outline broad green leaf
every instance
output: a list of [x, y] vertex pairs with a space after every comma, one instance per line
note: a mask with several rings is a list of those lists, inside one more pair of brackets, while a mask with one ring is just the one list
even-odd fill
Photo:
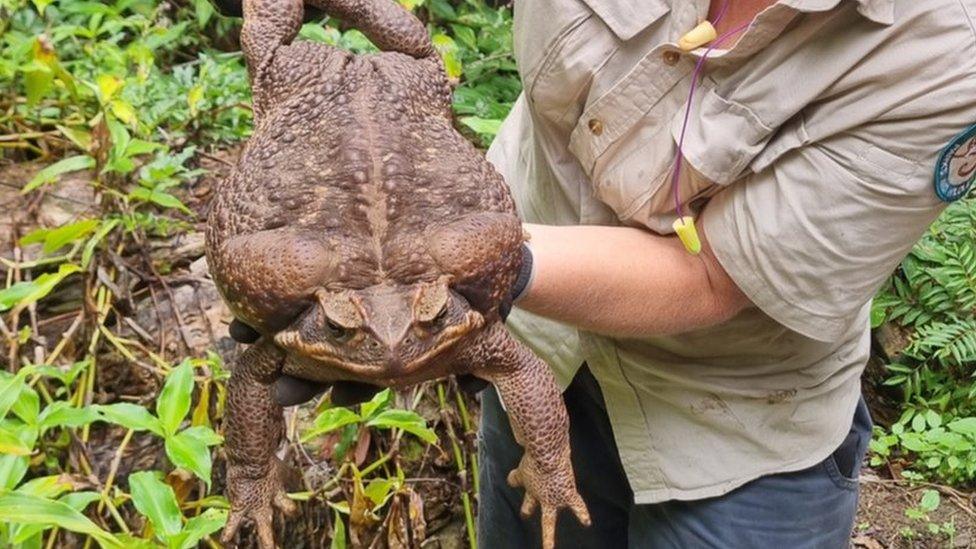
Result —
[[312, 427], [301, 437], [303, 442], [332, 431], [341, 427], [362, 421], [359, 415], [346, 408], [340, 407], [335, 407], [323, 411], [316, 419]]
[[420, 416], [414, 412], [406, 410], [388, 410], [381, 413], [371, 420], [367, 422], [367, 425], [379, 428], [398, 428], [414, 435], [428, 443], [434, 443], [438, 440], [436, 434], [426, 426], [426, 421]]
[[194, 0], [195, 11], [198, 25], [201, 29], [206, 26], [215, 12], [215, 9], [209, 0]]
[[40, 414], [38, 423], [42, 433], [48, 429], [55, 427], [80, 427], [101, 419], [99, 413], [91, 407], [77, 408], [65, 401], [55, 401], [46, 407]]
[[223, 438], [216, 433], [213, 429], [208, 426], [202, 425], [196, 425], [188, 428], [181, 432], [182, 435], [189, 436], [198, 440], [208, 446], [212, 446], [220, 444], [223, 442]]
[[164, 541], [178, 534], [182, 528], [182, 515], [175, 495], [171, 487], [159, 479], [156, 472], [150, 471], [135, 472], [129, 476], [130, 493], [133, 503], [138, 511], [149, 519], [160, 538]]
[[63, 495], [59, 500], [70, 506], [72, 508], [78, 511], [82, 511], [89, 505], [94, 502], [99, 500], [101, 496], [98, 492], [90, 491], [83, 491], [79, 492], [74, 492]]
[[976, 436], [976, 417], [968, 417], [955, 420], [949, 423], [946, 427], [950, 430], [961, 434], [972, 436]]
[[10, 411], [22, 420], [23, 422], [32, 427], [36, 427], [38, 422], [38, 418], [40, 411], [40, 398], [36, 390], [25, 384], [22, 389], [18, 397], [10, 409]]
[[164, 431], [159, 419], [154, 416], [144, 407], [130, 403], [116, 403], [108, 405], [96, 405], [92, 407], [107, 421], [135, 431], [140, 431], [147, 430], [160, 436], [164, 436]]
[[83, 129], [72, 128], [61, 125], [56, 125], [57, 129], [68, 139], [84, 152], [88, 152], [91, 150], [92, 140], [91, 132]]
[[103, 546], [116, 547], [122, 547], [121, 543], [111, 534], [104, 531], [79, 512], [63, 502], [17, 493], [0, 494], [0, 516], [7, 523], [38, 524], [56, 526], [68, 530], [92, 536]]
[[[15, 375], [11, 375], [6, 372], [0, 372], [0, 419], [3, 419], [19, 397], [23, 389], [26, 388], [25, 378], [31, 372], [28, 368], [23, 368]], [[4, 310], [0, 307], [0, 311]]]
[[119, 78], [115, 76], [106, 74], [101, 74], [96, 79], [96, 83], [100, 98], [103, 103], [108, 103], [123, 86], [124, 82]]
[[50, 475], [29, 480], [17, 488], [16, 492], [23, 494], [50, 499], [57, 497], [72, 489], [73, 485], [69, 477], [61, 475]]
[[38, 172], [25, 186], [22, 190], [22, 195], [34, 190], [43, 185], [56, 181], [58, 177], [66, 173], [89, 169], [95, 167], [95, 159], [86, 155], [69, 157], [48, 166]]
[[375, 508], [382, 506], [394, 493], [393, 488], [400, 482], [395, 478], [383, 478], [381, 479], [372, 479], [364, 488], [363, 492], [373, 503]]
[[920, 503], [920, 508], [927, 512], [935, 511], [939, 507], [941, 498], [940, 499], [940, 494], [937, 490], [931, 489], [927, 489], [923, 493]]
[[0, 423], [0, 454], [4, 454], [12, 456], [29, 456], [32, 452], [32, 448], [25, 444], [20, 438], [14, 430]]
[[165, 442], [165, 448], [168, 458], [177, 466], [189, 470], [209, 485], [211, 481], [211, 474], [212, 462], [209, 448], [204, 442], [184, 431], [172, 436], [167, 436]]
[[360, 414], [363, 419], [368, 420], [375, 416], [379, 413], [389, 408], [393, 401], [394, 393], [389, 389], [385, 389], [376, 394], [371, 400], [361, 405]]
[[[19, 284], [0, 292], [0, 313], [14, 306], [26, 306], [45, 297], [66, 277], [81, 270], [76, 264], [61, 264], [57, 273], [45, 273], [33, 281]], [[27, 284], [29, 288], [25, 292], [23, 288], [15, 290], [20, 284]]]
[[458, 54], [458, 49], [457, 45], [452, 38], [439, 32], [432, 37], [432, 43], [434, 47], [440, 54], [444, 63], [445, 70], [449, 78], [460, 78], [462, 71], [462, 64]]
[[163, 430], [167, 437], [174, 435], [189, 411], [194, 384], [192, 363], [185, 361], [169, 373], [156, 404], [157, 415], [162, 425]]
[[491, 136], [495, 136], [499, 131], [503, 120], [487, 119], [472, 116], [468, 116], [459, 118], [461, 123], [468, 127], [477, 133]]
[[25, 86], [25, 95], [28, 105], [35, 105], [50, 92], [53, 87], [54, 77], [58, 63], [56, 53], [46, 36], [39, 36], [34, 39], [31, 49], [31, 62], [28, 69], [24, 70]]
[[111, 101], [109, 105], [113, 114], [121, 121], [126, 124], [131, 126], [137, 122], [138, 118], [135, 110], [130, 103], [119, 99], [116, 99]]
[[69, 224], [49, 231], [45, 236], [43, 249], [45, 253], [49, 254], [70, 243], [85, 237], [94, 231], [98, 226], [100, 221], [96, 219], [88, 219]]
[[221, 529], [227, 522], [228, 514], [226, 510], [210, 508], [201, 514], [188, 520], [181, 533], [171, 540], [171, 547], [176, 547], [180, 549], [191, 549], [197, 547], [200, 541], [205, 537]]

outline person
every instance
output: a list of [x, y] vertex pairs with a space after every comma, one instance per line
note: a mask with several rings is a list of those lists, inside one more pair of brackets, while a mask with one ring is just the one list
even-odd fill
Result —
[[[573, 466], [593, 523], [585, 529], [568, 513], [560, 513], [556, 538], [563, 547], [847, 547], [857, 505], [858, 471], [871, 435], [871, 421], [860, 393], [860, 376], [870, 352], [870, 299], [948, 202], [965, 196], [976, 175], [976, 0], [514, 0], [514, 51], [524, 88], [487, 155], [509, 184], [529, 234], [530, 260], [507, 326], [552, 366], [562, 387], [570, 421]], [[520, 517], [522, 493], [505, 482], [522, 455], [496, 392], [482, 391], [478, 525], [480, 547], [538, 547], [540, 523]], [[283, 378], [277, 390], [282, 403], [299, 402], [321, 388]]]
[[[976, 177], [976, 2], [932, 0], [681, 0], [515, 0], [514, 49], [524, 89], [487, 155], [508, 181], [529, 234], [533, 274], [507, 324], [551, 365], [566, 389], [574, 467], [594, 524], [583, 529], [568, 512], [560, 514], [556, 537], [564, 547], [847, 547], [857, 508], [857, 474], [872, 432], [870, 419], [860, 393], [860, 376], [869, 355], [869, 301], [949, 200], [960, 197]], [[521, 493], [504, 482], [520, 455], [497, 395], [484, 391], [480, 458], [479, 543], [485, 548], [537, 546], [538, 521], [520, 519]], [[683, 213], [696, 216], [702, 251], [693, 256], [673, 234], [677, 202]], [[705, 20], [715, 22], [716, 40], [688, 45], [689, 33]], [[673, 186], [676, 158], [682, 168]]]

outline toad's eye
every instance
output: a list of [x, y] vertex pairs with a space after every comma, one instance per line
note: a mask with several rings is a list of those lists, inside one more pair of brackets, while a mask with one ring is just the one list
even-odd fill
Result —
[[446, 306], [434, 317], [433, 322], [436, 323], [440, 323], [447, 319], [448, 311], [448, 307]]
[[351, 335], [351, 331], [327, 319], [326, 324], [326, 329], [331, 337], [336, 340], [341, 342], [349, 339]]

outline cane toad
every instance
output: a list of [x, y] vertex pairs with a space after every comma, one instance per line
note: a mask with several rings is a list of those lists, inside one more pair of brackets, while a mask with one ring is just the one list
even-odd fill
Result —
[[295, 40], [306, 8], [301, 0], [245, 0], [241, 41], [253, 89], [255, 130], [232, 174], [218, 187], [208, 222], [207, 255], [214, 280], [235, 317], [255, 328], [262, 337], [242, 353], [229, 380], [226, 431], [228, 496], [233, 506], [223, 538], [231, 541], [244, 518], [255, 521], [261, 547], [273, 547], [272, 508], [288, 511], [294, 506], [283, 494], [276, 451], [283, 438], [282, 410], [272, 397], [272, 384], [283, 375], [316, 382], [356, 381], [396, 388], [453, 374], [472, 374], [494, 384], [504, 400], [518, 440], [527, 450], [508, 482], [525, 488], [524, 514], [541, 507], [545, 546], [552, 547], [556, 511], [566, 506], [587, 525], [588, 511], [577, 491], [570, 461], [567, 416], [559, 391], [546, 364], [504, 330], [500, 314], [521, 265], [523, 233], [504, 180], [452, 126], [450, 89], [441, 62], [422, 23], [392, 0], [318, 0], [306, 2], [362, 31], [384, 52], [360, 56], [323, 44]]

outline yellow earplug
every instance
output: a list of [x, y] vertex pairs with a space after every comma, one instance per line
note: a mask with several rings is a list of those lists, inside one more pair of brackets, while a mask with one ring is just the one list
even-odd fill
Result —
[[708, 21], [704, 21], [678, 40], [678, 46], [684, 51], [688, 52], [711, 42], [717, 37], [717, 32], [713, 25]]
[[694, 218], [690, 216], [687, 216], [676, 219], [673, 224], [673, 228], [676, 233], [688, 252], [696, 256], [701, 250], [701, 242], [695, 225]]

